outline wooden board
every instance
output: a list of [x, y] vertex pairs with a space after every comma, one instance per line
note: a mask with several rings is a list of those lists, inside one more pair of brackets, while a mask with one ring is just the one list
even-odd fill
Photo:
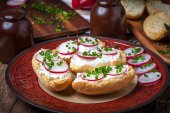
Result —
[[149, 49], [155, 53], [160, 57], [168, 64], [170, 65], [170, 54], [161, 54], [157, 51], [161, 49], [162, 50], [166, 50], [168, 46], [170, 49], [170, 37], [166, 37], [166, 38], [160, 41], [153, 41], [148, 38], [145, 34], [143, 28], [143, 23], [145, 19], [148, 15], [146, 11], [143, 17], [142, 17], [138, 20], [128, 20], [128, 24], [130, 25], [130, 28], [135, 37], [143, 44], [143, 46]]
[[[45, 40], [53, 38], [65, 36], [70, 35], [83, 33], [89, 30], [89, 22], [87, 21], [78, 14], [76, 12], [76, 16], [71, 19], [67, 20], [64, 20], [62, 26], [64, 26], [64, 30], [63, 28], [62, 32], [56, 32], [55, 30], [56, 26], [55, 24], [51, 25], [47, 25], [33, 24], [33, 35], [36, 40]], [[47, 3], [48, 4], [52, 4], [59, 5], [59, 7], [66, 11], [73, 11], [72, 9], [60, 0], [29, 0], [29, 4], [33, 3], [34, 2], [42, 1]], [[36, 10], [31, 7], [30, 7], [28, 11], [29, 12], [32, 14], [36, 14], [38, 16], [48, 19], [49, 17], [50, 16], [42, 12], [40, 12]], [[6, 5], [6, 1], [5, 3], [4, 0], [0, 1], [0, 12], [4, 10], [9, 9], [10, 7]], [[27, 17], [30, 21], [34, 21], [33, 20], [32, 16], [27, 15]]]

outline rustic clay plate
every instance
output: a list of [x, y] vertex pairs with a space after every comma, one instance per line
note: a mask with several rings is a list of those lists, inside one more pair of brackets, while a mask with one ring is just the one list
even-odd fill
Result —
[[[162, 76], [161, 80], [157, 83], [151, 86], [141, 86], [137, 84], [135, 88], [129, 93], [121, 98], [118, 99], [105, 102], [95, 103], [82, 103], [70, 102], [66, 100], [60, 99], [52, 95], [41, 86], [38, 81], [37, 77], [34, 72], [32, 68], [31, 61], [33, 56], [35, 52], [41, 48], [45, 48], [52, 49], [56, 48], [59, 44], [67, 40], [74, 39], [76, 38], [66, 38], [53, 40], [36, 45], [24, 51], [18, 55], [12, 60], [7, 69], [6, 74], [6, 80], [9, 87], [17, 96], [28, 103], [41, 109], [53, 112], [83, 112], [87, 113], [94, 112], [92, 113], [105, 112], [113, 112], [120, 113], [131, 110], [136, 109], [145, 105], [151, 102], [161, 95], [165, 89], [168, 85], [168, 80], [170, 73], [169, 75], [168, 69], [164, 62], [156, 55], [152, 52], [147, 49], [145, 49], [145, 53], [147, 53], [151, 55], [153, 60], [157, 65], [159, 72], [161, 72]], [[109, 38], [99, 38], [103, 41], [107, 43], [105, 44], [108, 46], [119, 48], [123, 50], [134, 45], [127, 42], [113, 39]]]

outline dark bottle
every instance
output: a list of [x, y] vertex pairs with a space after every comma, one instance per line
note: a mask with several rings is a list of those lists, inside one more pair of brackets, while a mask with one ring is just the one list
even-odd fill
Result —
[[125, 11], [122, 5], [121, 6], [120, 0], [97, 0], [97, 2], [92, 9], [91, 14], [90, 27], [91, 35], [102, 36], [106, 37], [110, 37], [122, 39], [125, 39], [126, 35], [126, 31], [127, 29], [126, 24], [126, 20]]
[[168, 4], [170, 5], [170, 0], [162, 0], [163, 3]]
[[27, 20], [25, 16], [25, 12], [23, 10], [17, 9], [10, 9], [5, 11], [0, 14], [0, 61], [6, 63], [8, 63], [11, 59], [12, 58], [17, 54], [23, 50], [29, 47], [33, 44], [32, 31], [32, 27], [31, 23]]

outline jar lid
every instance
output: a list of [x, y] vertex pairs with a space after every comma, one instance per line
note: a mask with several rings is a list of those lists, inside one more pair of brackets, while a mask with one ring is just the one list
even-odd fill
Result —
[[9, 9], [7, 10], [6, 10], [1, 13], [1, 17], [6, 20], [12, 21], [15, 20], [15, 21], [18, 20], [23, 19], [21, 18], [25, 17], [25, 12], [23, 10], [19, 9]]
[[118, 4], [119, 2], [120, 4], [120, 0], [97, 0], [97, 3], [103, 6], [113, 6]]

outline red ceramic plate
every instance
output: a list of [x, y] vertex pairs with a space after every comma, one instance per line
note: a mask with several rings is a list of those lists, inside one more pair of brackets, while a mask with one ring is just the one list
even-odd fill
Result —
[[[59, 111], [60, 112], [83, 112], [88, 113], [93, 112], [91, 113], [106, 112], [114, 112], [118, 113], [132, 110], [143, 106], [149, 103], [154, 100], [160, 95], [162, 94], [165, 89], [168, 85], [168, 76], [169, 74], [168, 69], [164, 62], [156, 55], [147, 49], [145, 49], [145, 52], [151, 55], [153, 60], [157, 65], [158, 70], [161, 72], [162, 76], [161, 81], [151, 86], [143, 86], [137, 85], [137, 87], [129, 94], [124, 97], [117, 100], [98, 104], [83, 104], [73, 103], [61, 100], [60, 100], [49, 95], [42, 90], [39, 86], [37, 81], [37, 77], [34, 72], [32, 68], [31, 61], [33, 56], [35, 52], [41, 48], [45, 48], [52, 49], [56, 48], [59, 44], [67, 40], [73, 39], [74, 38], [70, 38], [66, 38], [53, 40], [36, 45], [26, 50], [21, 53], [16, 57], [15, 57], [9, 65], [6, 72], [6, 80], [9, 87], [18, 97], [30, 104], [44, 110], [55, 112]], [[108, 38], [99, 38], [106, 43], [107, 46], [117, 47], [123, 49], [123, 50], [129, 47], [133, 46], [133, 45], [127, 42], [122, 41]]]

